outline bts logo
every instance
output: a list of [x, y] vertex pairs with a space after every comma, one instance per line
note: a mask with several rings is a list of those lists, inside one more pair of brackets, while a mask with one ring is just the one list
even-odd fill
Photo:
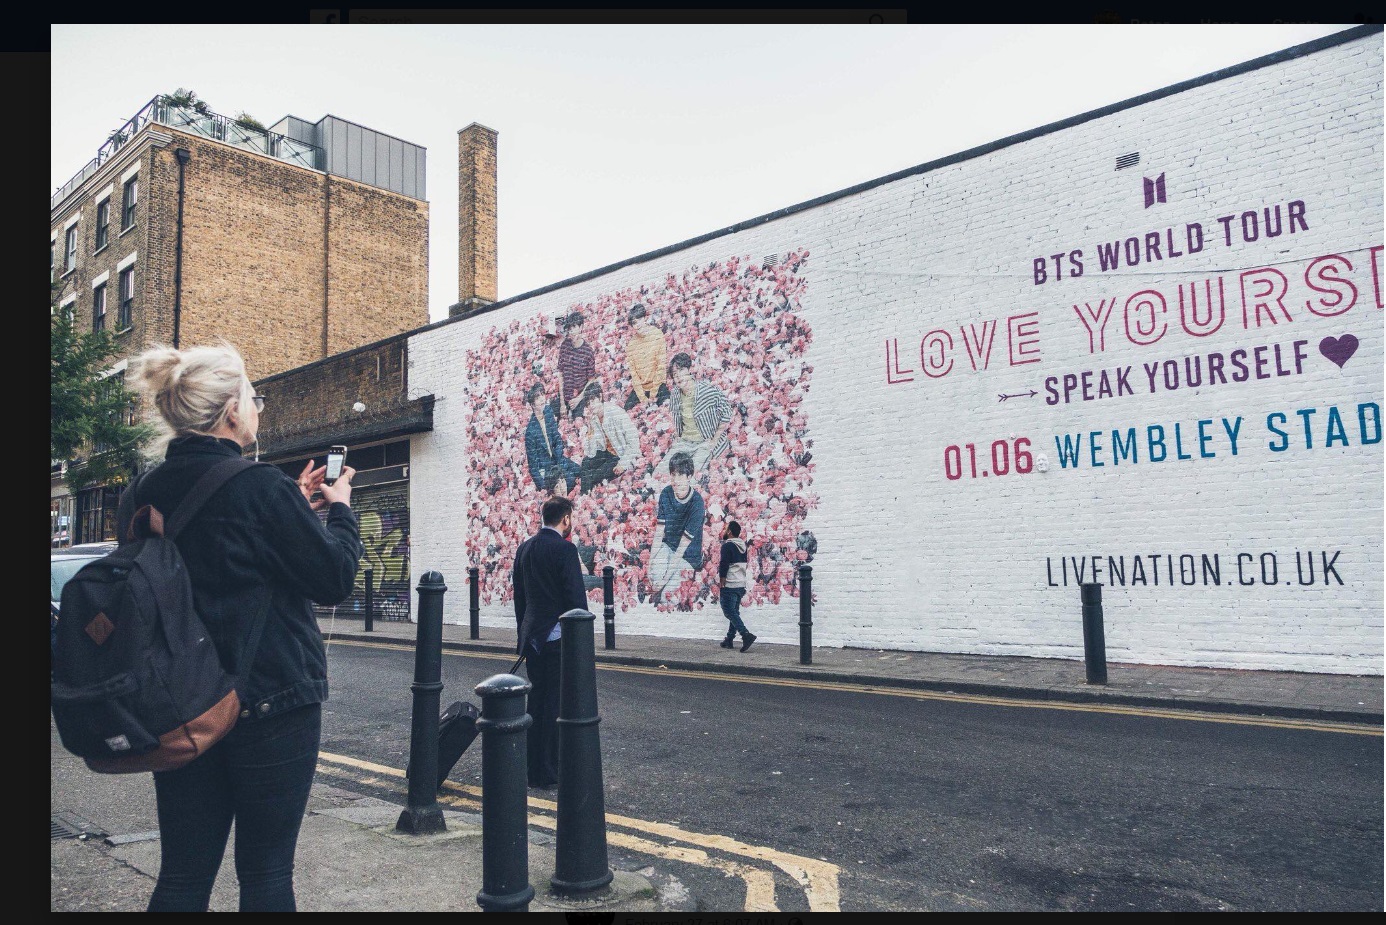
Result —
[[1157, 202], [1166, 203], [1166, 195], [1165, 174], [1162, 174], [1154, 180], [1143, 178], [1144, 190], [1144, 204], [1147, 209]]

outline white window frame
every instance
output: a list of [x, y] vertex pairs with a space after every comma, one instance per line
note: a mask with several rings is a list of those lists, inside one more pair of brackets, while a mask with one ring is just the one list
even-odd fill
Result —
[[[97, 198], [94, 209], [94, 240], [95, 248], [93, 253], [98, 253], [110, 244], [109, 230], [110, 214], [109, 216], [111, 199], [110, 195]], [[106, 205], [106, 243], [101, 243], [96, 240], [99, 236], [102, 228], [100, 221], [102, 205]]]
[[[122, 193], [121, 222], [120, 230], [121, 235], [136, 226], [134, 215], [139, 203], [139, 179], [137, 175], [122, 180]], [[134, 198], [133, 203], [127, 203], [127, 191], [130, 187], [133, 182]], [[129, 221], [126, 223], [126, 215], [129, 211]]]
[[[108, 288], [103, 281], [99, 284], [94, 284], [92, 288], [92, 330], [96, 331], [105, 329], [105, 318], [108, 313]], [[100, 293], [100, 312], [98, 312], [98, 301], [96, 296]], [[98, 319], [101, 319], [98, 327]]]
[[[135, 289], [135, 262], [132, 255], [124, 262], [118, 270], [117, 283], [117, 311], [115, 333], [119, 333], [133, 326], [133, 306], [136, 294]], [[128, 317], [122, 318], [125, 313], [125, 300], [122, 284], [129, 272], [130, 287], [129, 298], [130, 309], [128, 313]], [[122, 319], [125, 323], [121, 324]]]
[[77, 259], [78, 231], [76, 224], [72, 223], [65, 228], [64, 235], [64, 266], [63, 275], [65, 276], [75, 271]]

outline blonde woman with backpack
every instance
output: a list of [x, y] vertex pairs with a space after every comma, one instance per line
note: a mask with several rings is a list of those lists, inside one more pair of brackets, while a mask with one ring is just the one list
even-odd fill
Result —
[[[296, 911], [293, 879], [295, 850], [316, 767], [320, 743], [322, 706], [328, 695], [325, 648], [310, 603], [335, 604], [350, 595], [362, 550], [356, 517], [351, 508], [351, 467], [329, 486], [324, 468], [309, 461], [295, 481], [271, 465], [250, 465], [219, 488], [175, 539], [189, 576], [196, 608], [211, 634], [223, 667], [239, 679], [240, 716], [229, 734], [183, 768], [153, 773], [160, 833], [161, 864], [149, 911], [206, 911], [233, 823], [236, 834], [234, 856], [242, 911]], [[134, 498], [121, 500], [123, 512], [152, 506], [168, 519], [202, 474], [256, 442], [263, 397], [255, 394], [237, 349], [225, 343], [180, 350], [156, 345], [130, 362], [129, 378], [167, 433], [164, 460], [132, 484]], [[325, 525], [317, 514], [327, 509]]]

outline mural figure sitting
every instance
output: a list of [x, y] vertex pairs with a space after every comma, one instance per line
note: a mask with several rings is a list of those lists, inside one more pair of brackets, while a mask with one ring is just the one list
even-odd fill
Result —
[[587, 495], [596, 484], [610, 480], [632, 468], [640, 456], [639, 436], [630, 418], [617, 402], [605, 400], [602, 387], [593, 381], [584, 390], [572, 412], [574, 419], [584, 421], [584, 454], [579, 473], [580, 492]]
[[706, 469], [711, 459], [726, 451], [730, 446], [727, 432], [732, 416], [732, 405], [722, 389], [710, 382], [695, 378], [692, 369], [692, 359], [688, 353], [677, 353], [668, 366], [669, 379], [673, 383], [670, 398], [675, 434], [673, 445], [657, 470], [662, 473], [671, 473], [669, 466], [674, 457], [680, 453], [688, 454], [697, 472]]
[[547, 495], [566, 495], [577, 479], [581, 467], [566, 457], [564, 444], [553, 409], [544, 402], [545, 392], [542, 383], [535, 383], [524, 396], [533, 411], [525, 430], [525, 446], [529, 470], [537, 488]]
[[671, 484], [663, 488], [658, 499], [655, 530], [652, 539], [648, 576], [651, 584], [653, 601], [657, 604], [671, 583], [676, 585], [702, 567], [703, 555], [703, 527], [706, 511], [703, 497], [693, 486], [694, 462], [687, 452], [674, 453], [669, 463]]

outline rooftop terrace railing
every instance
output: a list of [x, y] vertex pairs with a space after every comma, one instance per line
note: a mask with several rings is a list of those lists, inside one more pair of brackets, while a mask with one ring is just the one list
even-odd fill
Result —
[[145, 127], [153, 122], [262, 154], [296, 165], [321, 170], [325, 163], [324, 150], [318, 146], [249, 125], [231, 118], [190, 106], [179, 105], [165, 96], [157, 96], [143, 106], [138, 113], [107, 138], [94, 158], [51, 195], [50, 209], [55, 209]]

